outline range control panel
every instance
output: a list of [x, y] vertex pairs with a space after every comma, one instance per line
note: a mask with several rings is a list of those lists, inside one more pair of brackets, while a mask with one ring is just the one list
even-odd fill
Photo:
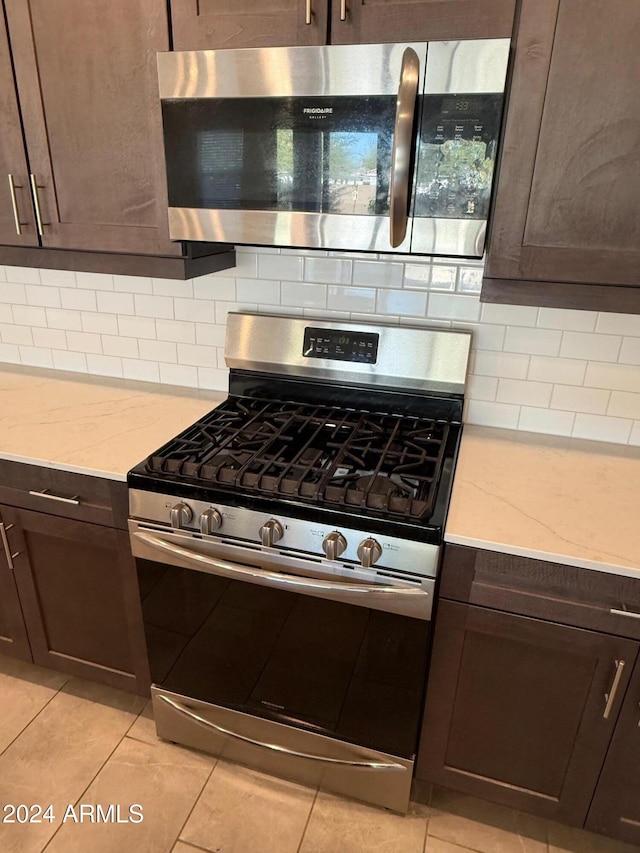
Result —
[[379, 334], [360, 331], [330, 331], [326, 329], [307, 327], [304, 334], [303, 356], [310, 358], [318, 358], [375, 364], [377, 360], [379, 338]]

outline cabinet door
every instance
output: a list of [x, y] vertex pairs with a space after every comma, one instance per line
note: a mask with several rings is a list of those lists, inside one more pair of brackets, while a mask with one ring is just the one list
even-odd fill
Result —
[[232, 48], [253, 48], [298, 45], [322, 45], [327, 42], [328, 0], [172, 0], [171, 7], [174, 50], [185, 50]]
[[2, 131], [0, 135], [0, 244], [15, 245], [38, 245], [38, 241], [29, 188], [29, 176], [22, 134], [19, 109], [15, 89], [11, 58], [4, 17], [0, 14], [0, 114], [2, 118]]
[[[640, 291], [629, 288], [640, 285], [640, 241], [638, 143], [640, 136], [640, 4], [633, 0], [590, 0], [586, 10], [584, 0], [524, 0], [516, 45], [516, 53], [486, 269], [487, 283], [482, 296], [499, 302], [500, 290], [517, 302], [640, 312]], [[572, 283], [607, 285], [588, 289]]]
[[148, 691], [149, 680], [135, 565], [130, 551], [128, 534], [119, 530], [24, 510], [3, 507], [2, 514], [6, 525], [13, 524], [7, 535], [13, 554], [14, 572], [34, 659], [38, 664], [140, 693]]
[[165, 182], [155, 52], [169, 49], [166, 0], [18, 0], [6, 0], [5, 5], [29, 160], [37, 190], [42, 226], [43, 246], [120, 252], [180, 254], [181, 246], [168, 240]]
[[640, 845], [640, 665], [636, 665], [620, 714], [606, 760], [587, 819], [586, 828], [598, 832]]
[[568, 823], [581, 826], [584, 821], [637, 653], [637, 642], [444, 600], [439, 605], [417, 770], [419, 778]]
[[13, 562], [8, 541], [8, 535], [11, 529], [11, 524], [2, 517], [0, 521], [0, 653], [9, 655], [27, 660], [33, 660], [24, 622], [21, 606], [16, 587], [12, 566]]
[[331, 43], [370, 43], [465, 39], [478, 38], [511, 38], [516, 0], [331, 0]]

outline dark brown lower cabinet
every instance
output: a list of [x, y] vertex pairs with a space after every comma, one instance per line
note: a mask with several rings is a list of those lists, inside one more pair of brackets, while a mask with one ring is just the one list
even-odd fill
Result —
[[7, 545], [0, 553], [0, 588], [2, 596], [0, 623], [0, 650], [29, 659], [38, 664], [142, 694], [148, 691], [149, 677], [135, 568], [130, 551], [128, 535], [124, 530], [13, 507], [0, 507]]
[[583, 825], [639, 646], [636, 641], [445, 600], [439, 604], [417, 776], [437, 783], [575, 825]]
[[640, 845], [640, 663], [637, 663], [620, 714], [616, 728], [586, 821], [586, 828], [598, 832]]

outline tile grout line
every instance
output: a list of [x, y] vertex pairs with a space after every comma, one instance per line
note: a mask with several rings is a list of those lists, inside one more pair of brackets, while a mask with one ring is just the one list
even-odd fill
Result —
[[39, 716], [57, 696], [63, 688], [67, 684], [71, 677], [69, 676], [65, 682], [54, 693], [47, 701], [27, 723], [23, 727], [9, 743], [0, 751], [0, 755], [7, 751], [26, 731]]
[[[184, 830], [194, 811], [217, 766], [219, 760], [217, 757], [213, 765], [192, 805], [185, 819], [180, 827], [172, 845], [172, 851], [178, 841], [182, 841], [181, 835]], [[190, 844], [191, 843], [186, 841], [182, 843]], [[211, 851], [206, 851], [206, 853], [211, 853]], [[198, 847], [195, 849], [204, 849]]]
[[318, 795], [320, 791], [319, 786], [315, 790], [313, 801], [307, 817], [300, 841], [298, 846], [295, 853], [300, 853], [311, 818], [315, 807], [317, 802]]

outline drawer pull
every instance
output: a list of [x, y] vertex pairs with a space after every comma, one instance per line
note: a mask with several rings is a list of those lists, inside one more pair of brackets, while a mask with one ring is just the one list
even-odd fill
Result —
[[640, 613], [632, 612], [625, 609], [617, 609], [613, 608], [609, 611], [611, 615], [623, 616], [640, 620]]
[[625, 665], [625, 661], [621, 660], [615, 660], [616, 671], [610, 691], [610, 692], [604, 694], [606, 704], [603, 714], [603, 719], [608, 719], [613, 706], [620, 683]]
[[40, 491], [29, 491], [29, 495], [35, 497], [40, 497], [59, 502], [76, 506], [80, 505], [80, 499], [78, 495], [75, 495], [69, 498], [49, 493], [49, 489], [44, 489]]
[[306, 0], [305, 5], [305, 25], [311, 25], [313, 16], [311, 0]]
[[[14, 526], [9, 524], [6, 528], [2, 522], [0, 522], [0, 535], [9, 569], [13, 571], [14, 567], [13, 561], [6, 532]], [[19, 552], [15, 555], [13, 556], [18, 556]]]

